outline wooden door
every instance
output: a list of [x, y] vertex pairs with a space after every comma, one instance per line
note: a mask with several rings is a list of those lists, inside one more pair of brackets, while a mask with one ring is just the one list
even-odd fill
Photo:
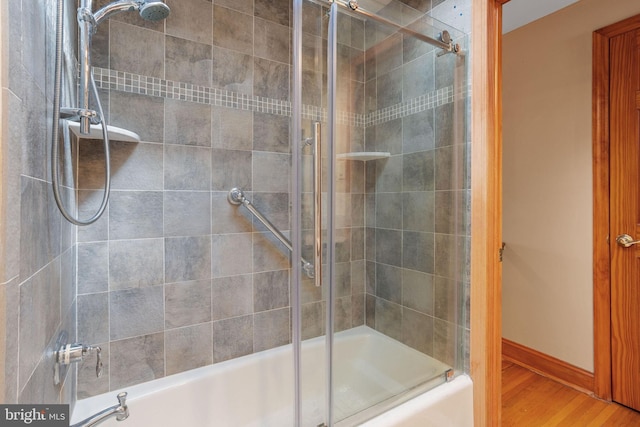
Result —
[[[611, 334], [612, 390], [613, 400], [640, 411], [640, 244], [632, 243], [640, 237], [640, 30], [633, 30], [610, 39], [610, 232], [611, 282]], [[630, 235], [626, 242], [620, 241], [623, 234]]]

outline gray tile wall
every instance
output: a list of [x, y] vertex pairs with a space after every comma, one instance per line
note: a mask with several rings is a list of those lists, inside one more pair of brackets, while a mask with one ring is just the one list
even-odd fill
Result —
[[[211, 102], [196, 102], [191, 98], [160, 96], [162, 91], [136, 94], [126, 92], [127, 81], [109, 86], [109, 76], [101, 80], [111, 124], [139, 132], [144, 142], [135, 144], [112, 141], [112, 192], [107, 214], [95, 224], [78, 231], [78, 310], [79, 338], [105, 348], [105, 375], [96, 381], [89, 363], [79, 371], [78, 398], [84, 397], [278, 346], [290, 342], [290, 288], [288, 252], [244, 209], [227, 203], [227, 192], [234, 186], [241, 187], [252, 201], [281, 231], [290, 229], [289, 194], [290, 157], [288, 116], [238, 108], [227, 108], [206, 95]], [[232, 2], [196, 0], [167, 1], [173, 12], [165, 22], [151, 25], [130, 14], [118, 14], [100, 27], [93, 48], [97, 67], [170, 81], [215, 90], [222, 97], [227, 90], [257, 100], [289, 102], [290, 52], [289, 0], [264, 0]], [[81, 140], [79, 150], [80, 210], [87, 211], [97, 203], [102, 182], [101, 149], [93, 142]], [[304, 332], [308, 335], [319, 335], [323, 321], [321, 314]], [[308, 296], [309, 306], [320, 302], [321, 293], [316, 300]]]
[[[468, 158], [469, 142], [465, 117], [468, 98], [465, 93], [466, 65], [453, 55], [437, 56], [434, 48], [410, 38], [393, 35], [367, 49], [366, 92], [368, 111], [378, 110], [398, 102], [406, 102], [425, 93], [453, 87], [455, 95], [452, 101], [366, 127], [366, 151], [390, 151], [391, 158], [366, 162], [366, 324], [388, 335], [461, 370], [466, 369], [468, 334], [470, 208]], [[367, 25], [366, 34], [380, 33], [381, 29]]]
[[[290, 0], [219, 1], [193, 0], [166, 0], [173, 12], [164, 23], [145, 23], [132, 14], [117, 15], [100, 27], [93, 48], [104, 73], [100, 80], [111, 124], [139, 132], [143, 142], [136, 144], [112, 141], [112, 196], [107, 213], [97, 224], [78, 230], [78, 339], [103, 346], [105, 353], [105, 375], [96, 381], [90, 362], [79, 370], [78, 398], [85, 397], [289, 343], [291, 307], [288, 252], [245, 209], [227, 204], [227, 191], [237, 185], [275, 225], [286, 232], [290, 226], [289, 172], [291, 163], [289, 142], [290, 38]], [[415, 117], [406, 110], [393, 122], [378, 118], [365, 128], [364, 116], [405, 100], [402, 94], [424, 89], [434, 94], [435, 55], [421, 59], [431, 71], [424, 80], [412, 81], [412, 69], [424, 66], [404, 59], [403, 48], [420, 57], [397, 36], [378, 45], [366, 41], [367, 30], [361, 20], [341, 18], [339, 52], [345, 77], [339, 82], [339, 106], [345, 117], [339, 129], [339, 152], [373, 149], [391, 151], [394, 156], [386, 162], [365, 167], [364, 162], [340, 161], [338, 165], [336, 329], [341, 330], [366, 323], [429, 354], [450, 330], [436, 327], [435, 290], [437, 281], [435, 208], [439, 171], [435, 139], [444, 128], [435, 128], [435, 106]], [[307, 4], [304, 44], [304, 103], [313, 107], [306, 116], [322, 115], [326, 85], [313, 60], [321, 45], [323, 9]], [[80, 211], [90, 211], [99, 201], [101, 149], [94, 143], [82, 140], [79, 147], [78, 176]], [[315, 337], [324, 332], [325, 294], [308, 280], [302, 281], [303, 338]], [[385, 211], [377, 196], [401, 206], [407, 204], [405, 211]], [[310, 215], [303, 216], [304, 242], [310, 241]], [[421, 324], [428, 338], [408, 333]], [[310, 194], [305, 192], [303, 210], [308, 213]], [[306, 175], [302, 187], [310, 192], [311, 179]], [[134, 89], [144, 75], [146, 90]], [[305, 135], [310, 135], [311, 120], [306, 120]], [[399, 55], [383, 56], [389, 47]], [[369, 36], [383, 41], [378, 31]], [[431, 259], [425, 267], [418, 258]], [[312, 163], [305, 153], [305, 168]], [[390, 281], [375, 280], [376, 274]], [[420, 136], [430, 134], [429, 143]], [[426, 220], [419, 212], [427, 209]]]
[[[336, 184], [336, 285], [335, 330], [340, 331], [364, 324], [364, 226], [364, 167], [363, 162], [337, 161], [335, 174]], [[363, 88], [364, 68], [362, 60], [364, 49], [364, 22], [341, 15], [338, 23], [340, 36], [338, 40], [338, 72], [341, 77], [337, 86], [338, 128], [337, 153], [344, 153], [364, 149], [364, 107]], [[327, 9], [305, 1], [303, 13], [304, 24], [303, 29], [303, 104], [326, 108], [327, 104], [326, 76], [321, 73], [326, 66], [326, 50], [321, 47], [326, 43]], [[323, 267], [323, 288], [316, 288], [312, 280], [304, 279], [301, 288], [302, 310], [302, 336], [305, 340], [325, 333], [326, 288], [326, 263]], [[313, 166], [312, 147], [305, 147], [303, 151], [303, 169], [305, 173], [303, 183], [302, 215], [304, 256], [312, 260], [313, 224], [313, 179], [311, 174]], [[313, 136], [313, 121], [321, 121], [323, 125], [323, 186], [327, 186], [327, 142], [326, 111], [314, 111], [303, 119], [304, 137]], [[326, 225], [326, 211], [323, 215], [323, 225]], [[323, 202], [326, 207], [326, 193]]]
[[[2, 86], [2, 102], [5, 106], [0, 143], [2, 176], [1, 180], [0, 247], [0, 338], [0, 376], [0, 400], [4, 403], [71, 403], [75, 395], [75, 376], [72, 369], [63, 379], [63, 385], [53, 385], [53, 348], [59, 332], [66, 329], [72, 341], [75, 337], [76, 290], [75, 277], [75, 229], [62, 218], [54, 204], [47, 154], [50, 150], [53, 72], [55, 2], [51, 0], [17, 1], [3, 0], [2, 9], [9, 11], [4, 20], [8, 25], [0, 29], [8, 39], [9, 49], [5, 64], [9, 66], [8, 80]], [[75, 1], [66, 1], [66, 25], [74, 25]], [[68, 190], [63, 189], [62, 198], [72, 206], [73, 200]], [[66, 49], [70, 51], [75, 42], [75, 36], [67, 39]]]

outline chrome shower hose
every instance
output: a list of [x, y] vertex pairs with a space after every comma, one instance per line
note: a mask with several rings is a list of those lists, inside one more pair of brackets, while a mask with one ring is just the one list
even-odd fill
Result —
[[[82, 226], [91, 224], [98, 220], [104, 212], [108, 202], [111, 182], [110, 159], [109, 142], [106, 122], [96, 85], [92, 74], [91, 79], [91, 86], [96, 102], [102, 129], [105, 161], [105, 180], [103, 197], [100, 206], [95, 214], [88, 219], [84, 220], [74, 217], [65, 207], [60, 194], [60, 155], [59, 151], [60, 105], [62, 78], [62, 47], [64, 16], [64, 0], [58, 0], [57, 6], [56, 27], [54, 90], [53, 121], [51, 143], [51, 163], [52, 185], [53, 192], [56, 203], [61, 213], [66, 220], [75, 225]], [[66, 128], [62, 135], [66, 144], [69, 140], [69, 134]]]

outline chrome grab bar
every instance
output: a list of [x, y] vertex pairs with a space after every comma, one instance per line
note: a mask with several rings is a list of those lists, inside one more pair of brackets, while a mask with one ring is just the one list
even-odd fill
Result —
[[320, 287], [322, 279], [322, 219], [321, 215], [322, 201], [322, 161], [321, 138], [321, 122], [315, 122], [314, 125], [314, 210], [314, 246], [315, 284], [316, 287]]
[[[242, 190], [238, 188], [232, 188], [228, 194], [228, 202], [234, 205], [243, 205], [253, 215], [290, 251], [293, 249], [290, 241], [265, 217], [254, 206], [245, 196]], [[302, 256], [301, 261], [305, 275], [309, 278], [314, 278], [314, 266]]]

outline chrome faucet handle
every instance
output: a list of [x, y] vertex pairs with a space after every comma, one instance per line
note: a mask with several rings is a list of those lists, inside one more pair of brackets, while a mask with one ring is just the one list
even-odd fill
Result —
[[82, 347], [82, 358], [93, 351], [97, 352], [96, 353], [96, 378], [100, 378], [102, 375], [102, 349], [97, 346], [86, 345]]
[[54, 365], [54, 385], [56, 385], [60, 384], [60, 376], [61, 378], [60, 371], [60, 364], [56, 362]]
[[129, 417], [129, 411], [128, 407], [126, 403], [126, 399], [128, 394], [127, 392], [122, 392], [117, 395], [117, 398], [119, 402], [119, 409], [121, 413], [120, 415], [116, 416], [116, 420], [118, 421], [122, 421]]
[[[84, 347], [83, 348], [83, 356], [92, 351], [96, 351], [96, 377], [99, 378], [101, 377], [102, 373], [103, 364], [101, 356], [101, 348], [98, 346], [86, 346]], [[126, 398], [126, 393], [125, 396]]]
[[122, 392], [117, 395], [118, 402], [119, 401], [120, 406], [125, 406], [126, 404], [126, 400], [128, 393], [126, 392]]

